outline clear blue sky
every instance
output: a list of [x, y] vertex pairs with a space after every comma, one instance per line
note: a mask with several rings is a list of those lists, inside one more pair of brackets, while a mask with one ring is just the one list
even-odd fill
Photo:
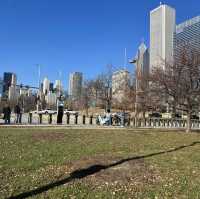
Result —
[[[118, 68], [124, 64], [124, 49], [126, 46], [128, 57], [133, 57], [142, 38], [143, 38], [149, 46], [149, 11], [159, 5], [160, 0], [64, 0], [0, 0], [0, 76], [2, 76], [4, 71], [13, 72], [17, 74], [19, 82], [22, 82], [26, 84], [37, 85], [37, 71], [36, 64], [40, 64], [42, 68], [42, 77], [46, 76], [53, 81], [58, 78], [58, 71], [62, 70], [62, 80], [66, 89], [67, 86], [69, 72], [80, 71], [84, 73], [85, 78], [92, 78], [104, 70], [107, 64], [112, 64]], [[177, 9], [177, 23], [200, 14], [200, 4], [199, 0], [168, 0], [163, 2]], [[129, 70], [133, 72], [133, 67], [129, 65]]]

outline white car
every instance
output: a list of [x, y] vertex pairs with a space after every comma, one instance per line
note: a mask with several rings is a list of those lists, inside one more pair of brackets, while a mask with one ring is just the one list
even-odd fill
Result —
[[76, 111], [64, 110], [64, 114], [70, 113], [69, 114], [71, 115], [75, 115], [79, 113]]
[[39, 114], [57, 114], [57, 111], [56, 110], [46, 109], [44, 110], [39, 111], [35, 110], [37, 111], [32, 111], [32, 113]]

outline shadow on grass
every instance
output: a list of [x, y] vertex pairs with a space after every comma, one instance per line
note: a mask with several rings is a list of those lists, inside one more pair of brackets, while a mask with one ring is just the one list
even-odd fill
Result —
[[198, 142], [194, 142], [189, 145], [186, 145], [180, 146], [176, 148], [165, 151], [158, 152], [145, 155], [132, 157], [124, 159], [108, 165], [101, 165], [99, 164], [90, 166], [90, 167], [73, 171], [67, 178], [57, 181], [29, 191], [22, 193], [18, 195], [9, 197], [8, 199], [21, 199], [37, 195], [47, 191], [54, 188], [68, 183], [77, 179], [81, 179], [99, 172], [102, 170], [106, 170], [107, 169], [124, 163], [133, 160], [137, 160], [155, 156], [168, 153], [174, 152], [182, 149], [200, 144], [200, 141], [196, 141]]

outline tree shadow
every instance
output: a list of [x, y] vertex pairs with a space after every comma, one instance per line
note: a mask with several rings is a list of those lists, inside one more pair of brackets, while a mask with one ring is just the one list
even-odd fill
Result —
[[98, 164], [87, 167], [89, 168], [80, 169], [76, 170], [71, 173], [70, 173], [69, 177], [43, 186], [26, 192], [19, 194], [15, 196], [12, 196], [6, 199], [21, 199], [37, 195], [47, 191], [54, 188], [71, 182], [77, 179], [81, 179], [99, 172], [102, 170], [105, 170], [109, 168], [114, 167], [118, 165], [122, 164], [129, 161], [143, 159], [159, 155], [163, 154], [170, 153], [189, 147], [196, 146], [194, 145], [200, 144], [200, 141], [196, 141], [188, 145], [185, 145], [177, 147], [176, 148], [165, 151], [161, 151], [156, 153], [153, 153], [145, 155], [132, 157], [123, 159], [114, 163], [106, 165], [102, 165]]

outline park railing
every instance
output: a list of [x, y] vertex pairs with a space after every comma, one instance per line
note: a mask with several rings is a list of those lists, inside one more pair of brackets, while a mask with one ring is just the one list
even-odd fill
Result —
[[[114, 118], [111, 118], [110, 126], [125, 126], [135, 128], [186, 128], [187, 126], [187, 121], [186, 119], [166, 118], [129, 118], [131, 117], [127, 118], [123, 122], [119, 121], [116, 122]], [[27, 114], [22, 114], [21, 118], [20, 119], [20, 124], [27, 125], [25, 124], [30, 124], [40, 125], [44, 124], [49, 125], [53, 125], [57, 124], [57, 114], [36, 114], [31, 112]], [[68, 113], [63, 115], [63, 119], [62, 124], [65, 125], [99, 125], [99, 123], [97, 119], [97, 116], [93, 115], [85, 116], [87, 115], [70, 114]], [[197, 120], [191, 120], [191, 128], [196, 129], [200, 129], [200, 120], [195, 119]], [[12, 121], [11, 119], [11, 123], [15, 123], [14, 117]]]

